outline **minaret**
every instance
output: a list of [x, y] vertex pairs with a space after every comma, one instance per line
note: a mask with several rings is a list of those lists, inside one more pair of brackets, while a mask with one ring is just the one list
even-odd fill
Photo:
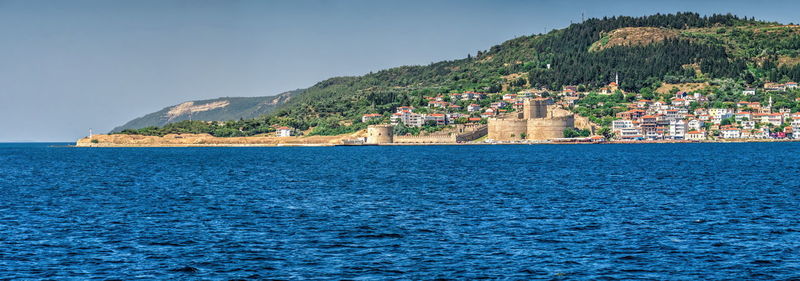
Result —
[[769, 113], [772, 113], [772, 108], [773, 104], [772, 97], [770, 94], [769, 99], [769, 103], [768, 107]]
[[615, 73], [615, 82], [617, 85], [618, 87], [619, 85], [619, 78], [618, 73]]

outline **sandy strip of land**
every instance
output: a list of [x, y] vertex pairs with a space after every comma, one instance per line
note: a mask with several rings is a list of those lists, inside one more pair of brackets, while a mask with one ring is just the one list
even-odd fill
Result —
[[363, 136], [363, 131], [351, 134], [335, 136], [282, 137], [268, 136], [236, 137], [215, 137], [208, 134], [169, 134], [162, 137], [158, 136], [129, 135], [125, 134], [97, 135], [80, 139], [76, 142], [76, 146], [81, 147], [247, 147], [270, 146], [331, 146], [344, 143], [343, 140], [348, 139], [356, 139]]

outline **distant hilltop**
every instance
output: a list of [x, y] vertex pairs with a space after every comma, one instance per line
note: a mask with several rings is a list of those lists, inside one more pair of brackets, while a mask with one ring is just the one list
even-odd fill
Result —
[[157, 111], [132, 120], [114, 129], [110, 132], [115, 133], [128, 129], [139, 129], [149, 127], [157, 127], [176, 122], [187, 120], [210, 121], [223, 121], [255, 118], [272, 112], [290, 100], [296, 95], [302, 92], [302, 89], [286, 92], [274, 96], [252, 97], [225, 97], [207, 100], [189, 101], [180, 104], [167, 107]]

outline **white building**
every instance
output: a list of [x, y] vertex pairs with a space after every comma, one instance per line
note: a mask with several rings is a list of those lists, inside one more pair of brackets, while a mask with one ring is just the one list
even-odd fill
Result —
[[413, 113], [409, 111], [404, 111], [402, 112], [394, 113], [390, 119], [392, 125], [396, 125], [402, 123], [407, 126], [416, 127], [424, 125], [424, 116], [419, 114]]
[[292, 136], [292, 128], [286, 127], [279, 127], [276, 132], [278, 137], [287, 137]]
[[671, 121], [669, 125], [669, 134], [672, 139], [676, 140], [680, 140], [685, 138], [686, 130], [687, 132], [687, 127], [686, 123], [682, 120], [678, 120], [676, 121]]
[[631, 120], [626, 120], [622, 119], [620, 120], [616, 120], [612, 121], [612, 131], [619, 131], [623, 129], [629, 128], [633, 128], [634, 126], [633, 121]]
[[378, 119], [382, 117], [382, 115], [380, 114], [374, 113], [372, 114], [364, 114], [362, 117], [362, 122], [365, 123], [369, 122], [371, 120]]
[[740, 138], [741, 136], [741, 132], [739, 129], [733, 128], [729, 128], [727, 129], [722, 129], [721, 132], [721, 138], [728, 139], [733, 139]]
[[705, 140], [706, 138], [706, 132], [702, 130], [692, 130], [694, 131], [689, 131], [686, 135], [686, 139], [689, 140]]
[[634, 139], [643, 139], [643, 135], [641, 133], [637, 128], [632, 127], [630, 128], [624, 128], [619, 131], [618, 135], [620, 139], [629, 139], [627, 140]]
[[755, 114], [754, 117], [754, 121], [757, 121], [761, 123], [768, 123], [777, 126], [781, 125], [783, 122], [783, 114], [779, 113], [764, 113], [760, 114]]
[[689, 121], [688, 120], [687, 126], [689, 130], [700, 130], [704, 125], [704, 123], [697, 119], [693, 119]]
[[741, 124], [742, 129], [746, 130], [750, 130], [755, 129], [755, 121], [742, 121]]

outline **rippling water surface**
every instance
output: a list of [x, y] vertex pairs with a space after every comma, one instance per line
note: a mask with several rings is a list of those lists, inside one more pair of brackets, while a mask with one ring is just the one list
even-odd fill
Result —
[[563, 279], [613, 278], [672, 279], [800, 279], [800, 143], [774, 144], [680, 144], [290, 148], [139, 148], [99, 149], [51, 147], [43, 144], [1, 144], [0, 154], [0, 278], [21, 279], [251, 279], [425, 279], [530, 278]]

